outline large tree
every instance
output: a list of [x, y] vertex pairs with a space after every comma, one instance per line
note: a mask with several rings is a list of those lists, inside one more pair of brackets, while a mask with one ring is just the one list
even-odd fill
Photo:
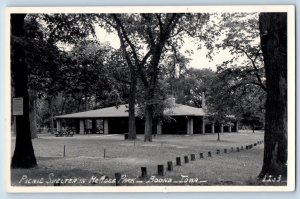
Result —
[[31, 168], [37, 165], [36, 159], [34, 153], [33, 147], [31, 139], [30, 123], [29, 116], [29, 105], [28, 82], [28, 69], [24, 61], [24, 55], [25, 51], [23, 43], [24, 38], [25, 34], [24, 25], [24, 20], [27, 14], [12, 14], [11, 17], [11, 68], [12, 76], [14, 80], [14, 97], [19, 97], [23, 98], [23, 115], [16, 116], [16, 137], [15, 150], [12, 158], [11, 165], [12, 168]]
[[266, 83], [268, 90], [267, 94], [265, 123], [264, 154], [263, 166], [259, 176], [262, 177], [267, 174], [275, 176], [280, 175], [286, 176], [287, 152], [287, 13], [260, 13], [259, 18], [259, 25], [261, 38], [261, 42], [266, 74]]
[[186, 31], [192, 21], [196, 23], [193, 24], [194, 29], [200, 29], [204, 23], [208, 18], [206, 14], [195, 14], [169, 13], [165, 14], [159, 13], [153, 14], [114, 14], [101, 16], [102, 20], [116, 31], [119, 37], [120, 42], [124, 57], [130, 69], [131, 82], [129, 104], [129, 137], [134, 140], [135, 136], [135, 128], [134, 124], [135, 112], [135, 101], [137, 78], [138, 77], [143, 88], [144, 100], [143, 104], [144, 110], [145, 127], [144, 136], [145, 134], [144, 141], [152, 141], [152, 121], [155, 108], [161, 100], [157, 100], [160, 71], [161, 73], [160, 64], [161, 58], [166, 50], [166, 45], [179, 47], [182, 42], [183, 33]]
[[[33, 74], [34, 68], [26, 60], [31, 51], [40, 50], [44, 52], [37, 55], [48, 55], [43, 50], [44, 45], [36, 47], [33, 45], [28, 49], [29, 44], [39, 44], [43, 41], [46, 41], [49, 46], [57, 45], [58, 41], [63, 42], [76, 43], [78, 39], [90, 35], [93, 29], [88, 21], [89, 17], [85, 15], [69, 14], [70, 15], [61, 14], [40, 15], [39, 19], [42, 25], [42, 36], [30, 38], [29, 33], [25, 31], [24, 26], [26, 22], [31, 23], [29, 15], [23, 14], [11, 14], [11, 71], [12, 81], [14, 88], [14, 97], [23, 97], [23, 115], [19, 116], [16, 116], [16, 139], [15, 150], [12, 158], [11, 167], [14, 168], [30, 168], [36, 166], [37, 164], [31, 140], [31, 136], [29, 112], [29, 96], [28, 92], [29, 88], [29, 76]], [[56, 62], [51, 64], [47, 63], [46, 66], [56, 66]], [[45, 82], [50, 82], [54, 79], [49, 79], [47, 78]], [[55, 70], [44, 71], [46, 74]], [[41, 62], [38, 62], [37, 66], [42, 66]], [[42, 60], [42, 58], [37, 56], [38, 60]], [[35, 29], [33, 32], [37, 33]]]

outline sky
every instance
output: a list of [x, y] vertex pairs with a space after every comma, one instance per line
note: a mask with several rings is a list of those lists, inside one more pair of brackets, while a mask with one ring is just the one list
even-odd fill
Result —
[[[189, 67], [198, 68], [198, 69], [205, 68], [209, 68], [215, 71], [217, 67], [216, 66], [226, 60], [230, 57], [233, 56], [226, 50], [221, 50], [220, 53], [215, 55], [212, 60], [206, 57], [208, 51], [202, 44], [202, 49], [198, 49], [198, 44], [193, 41], [189, 38], [187, 36], [184, 40], [184, 44], [181, 49], [181, 53], [183, 53], [186, 57], [191, 59], [189, 65]], [[101, 43], [108, 42], [112, 47], [116, 48], [116, 49], [120, 47], [120, 44], [119, 39], [116, 33], [107, 33], [103, 28], [97, 27], [96, 26], [95, 32], [96, 30], [96, 35], [99, 40]], [[188, 50], [191, 50], [195, 53], [191, 55], [190, 55], [184, 51]]]
[[[184, 43], [181, 47], [180, 52], [184, 55], [190, 60], [186, 68], [195, 68], [199, 69], [208, 68], [214, 71], [217, 71], [217, 66], [222, 64], [225, 61], [232, 59], [236, 55], [232, 55], [229, 51], [229, 49], [218, 49], [218, 52], [215, 52], [211, 59], [207, 57], [208, 51], [204, 44], [205, 43], [200, 43], [201, 49], [199, 49], [199, 43], [191, 38], [187, 36], [184, 39]], [[118, 36], [116, 32], [108, 32], [103, 28], [94, 24], [95, 31], [97, 39], [102, 43], [107, 43], [111, 46], [116, 49], [120, 48], [120, 44]], [[216, 15], [214, 14], [210, 16], [210, 21], [207, 23], [215, 24], [219, 24], [221, 21], [221, 17], [220, 13]], [[237, 60], [236, 59], [236, 64], [240, 64], [244, 62], [246, 58], [243, 56], [239, 56]], [[223, 39], [225, 39], [225, 35], [221, 31], [221, 35], [218, 39], [218, 42], [222, 42]], [[63, 47], [66, 51], [68, 48], [63, 44], [61, 45], [59, 44], [57, 45]], [[192, 51], [192, 54], [187, 53], [186, 50]], [[254, 41], [259, 43], [259, 37]], [[252, 14], [248, 16], [253, 17]], [[205, 29], [202, 30], [205, 31]]]

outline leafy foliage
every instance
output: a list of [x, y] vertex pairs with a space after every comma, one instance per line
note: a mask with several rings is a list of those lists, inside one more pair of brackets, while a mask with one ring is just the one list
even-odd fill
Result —
[[213, 120], [217, 121], [221, 123], [225, 123], [232, 120], [242, 120], [247, 125], [254, 120], [258, 123], [263, 123], [265, 108], [264, 109], [266, 93], [259, 86], [251, 84], [245, 84], [241, 87], [238, 82], [241, 80], [236, 80], [236, 77], [234, 73], [230, 75], [227, 70], [226, 72], [221, 72], [216, 75], [212, 82], [210, 89], [207, 94], [207, 100], [206, 100], [209, 113], [210, 113]]
[[[129, 106], [129, 118], [134, 119], [134, 111], [137, 80], [137, 76], [140, 81], [141, 92], [138, 94], [141, 96], [138, 101], [141, 107], [145, 107], [145, 141], [151, 141], [152, 124], [152, 120], [158, 109], [161, 113], [161, 106], [163, 103], [164, 96], [160, 96], [163, 92], [160, 91], [161, 83], [160, 75], [162, 71], [160, 65], [163, 56], [167, 55], [168, 47], [169, 47], [175, 52], [179, 49], [183, 41], [184, 34], [192, 30], [190, 25], [191, 21], [196, 23], [192, 26], [197, 29], [201, 28], [208, 18], [207, 14], [202, 14], [162, 13], [149, 14], [147, 13], [143, 13], [139, 14], [104, 14], [98, 16], [100, 26], [104, 27], [108, 31], [116, 31], [119, 37], [121, 48], [123, 53], [123, 57], [126, 61], [130, 69], [131, 83], [130, 94], [131, 98]], [[131, 127], [129, 127], [130, 131], [136, 131]]]
[[95, 32], [90, 22], [94, 18], [90, 15], [65, 14], [37, 15], [33, 15], [27, 15], [25, 25], [26, 35], [26, 39], [22, 41], [26, 51], [25, 61], [29, 69], [29, 89], [34, 91], [41, 100], [46, 100], [50, 110], [43, 113], [49, 117], [53, 117], [53, 115], [61, 114], [107, 106], [123, 103], [128, 95], [128, 85], [122, 83], [128, 81], [128, 70], [123, 60], [119, 50], [116, 50], [106, 44], [101, 44], [89, 37]]

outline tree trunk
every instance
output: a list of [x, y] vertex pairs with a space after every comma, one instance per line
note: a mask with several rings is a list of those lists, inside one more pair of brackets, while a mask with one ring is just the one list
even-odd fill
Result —
[[150, 63], [151, 69], [151, 75], [150, 79], [149, 84], [147, 87], [146, 105], [145, 110], [145, 124], [144, 139], [145, 143], [147, 141], [152, 142], [152, 124], [154, 108], [153, 104], [152, 104], [155, 99], [155, 91], [157, 87], [157, 83], [159, 71], [159, 67], [158, 66], [163, 46], [161, 42], [154, 50], [152, 59]]
[[153, 118], [152, 123], [152, 134], [155, 136], [157, 134], [157, 130], [158, 120], [157, 118]]
[[10, 50], [12, 51], [11, 55], [12, 65], [11, 63], [12, 74], [14, 79], [15, 93], [15, 97], [23, 97], [23, 115], [16, 116], [16, 139], [15, 148], [11, 163], [11, 168], [31, 168], [36, 166], [37, 164], [32, 143], [31, 138], [30, 126], [29, 113], [29, 105], [28, 82], [28, 71], [27, 67], [24, 62], [24, 47], [19, 43], [14, 41], [14, 37], [24, 38], [24, 21], [26, 14], [11, 14], [11, 28], [12, 40], [11, 46], [14, 47]]
[[130, 84], [129, 105], [129, 109], [128, 128], [128, 139], [131, 140], [135, 140], [136, 138], [136, 134], [135, 115], [135, 105], [136, 91], [137, 77], [136, 72], [137, 68], [137, 65], [133, 65], [133, 64], [130, 58], [129, 54], [126, 49], [125, 38], [123, 38], [127, 36], [125, 32], [122, 29], [122, 25], [119, 20], [117, 16], [113, 16], [113, 17], [117, 24], [117, 28], [116, 28], [119, 38], [122, 51], [124, 57], [129, 67], [130, 71]]
[[77, 112], [80, 112], [81, 100], [79, 98], [78, 101]]
[[31, 139], [33, 139], [37, 138], [37, 128], [36, 111], [36, 101], [35, 92], [31, 92], [30, 96], [29, 97], [29, 113], [30, 125], [31, 135]]
[[128, 139], [131, 140], [135, 140], [136, 138], [136, 133], [135, 116], [135, 110], [136, 86], [137, 77], [136, 76], [135, 70], [132, 66], [130, 70], [131, 72], [131, 80], [130, 87], [129, 104], [129, 111], [128, 128]]
[[266, 76], [267, 94], [265, 124], [265, 134], [264, 141], [265, 139], [263, 166], [259, 177], [263, 177], [266, 175], [278, 176], [279, 175], [286, 176], [287, 150], [287, 13], [261, 13], [259, 17], [262, 49], [264, 60]]
[[152, 123], [153, 113], [152, 106], [150, 105], [146, 105], [145, 110], [145, 123], [144, 138], [144, 142], [148, 142], [146, 141], [152, 142]]
[[61, 109], [60, 114], [63, 115], [64, 113], [64, 109], [66, 104], [67, 98], [64, 98], [63, 103], [61, 107]]

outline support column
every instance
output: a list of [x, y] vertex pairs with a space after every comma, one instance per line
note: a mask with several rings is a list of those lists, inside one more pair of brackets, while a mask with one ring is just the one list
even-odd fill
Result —
[[187, 134], [192, 135], [193, 133], [193, 118], [192, 117], [188, 117], [187, 120]]
[[220, 126], [220, 132], [223, 133], [224, 131], [224, 127], [222, 123]]
[[230, 134], [232, 132], [232, 128], [231, 123], [228, 127], [229, 131]]
[[158, 121], [157, 126], [157, 135], [161, 135], [162, 133], [162, 128], [161, 123], [162, 122]]
[[79, 124], [79, 134], [84, 134], [84, 120], [82, 119], [80, 119]]
[[109, 130], [108, 119], [104, 119], [104, 134], [109, 134]]
[[205, 134], [205, 118], [203, 116], [202, 121], [202, 129], [201, 133], [204, 134]]
[[62, 130], [61, 127], [61, 120], [59, 119], [56, 120], [57, 126], [57, 131], [61, 131]]
[[192, 116], [189, 120], [190, 124], [190, 134], [193, 135], [193, 118]]
[[188, 117], [187, 118], [187, 133], [189, 136], [190, 132], [190, 121]]
[[215, 124], [213, 123], [212, 122], [211, 129], [212, 134], [216, 133], [215, 132]]
[[239, 128], [238, 121], [236, 121], [236, 133], [238, 133], [239, 132]]

